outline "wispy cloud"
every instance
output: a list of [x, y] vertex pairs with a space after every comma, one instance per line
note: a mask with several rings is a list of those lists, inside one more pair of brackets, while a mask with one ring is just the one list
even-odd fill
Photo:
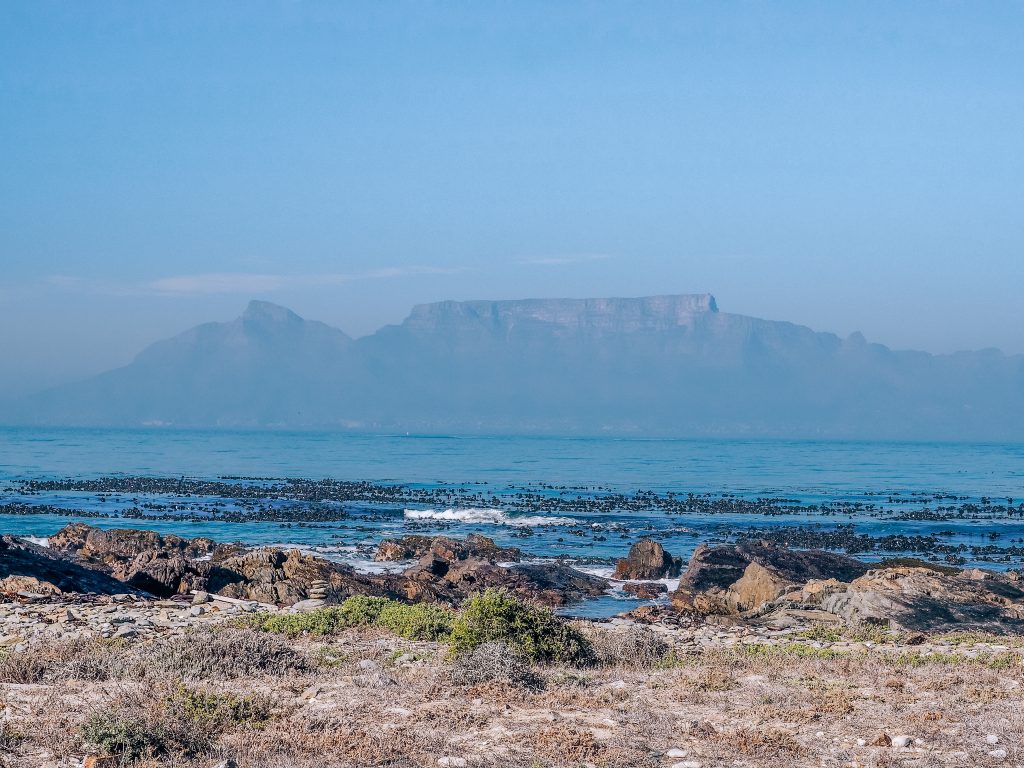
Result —
[[253, 295], [308, 288], [338, 286], [364, 280], [392, 279], [420, 275], [455, 274], [459, 269], [414, 265], [412, 266], [388, 267], [352, 273], [288, 274], [237, 272], [223, 272], [168, 276], [142, 282], [122, 283], [94, 280], [65, 275], [52, 275], [45, 282], [50, 286], [70, 291], [106, 294], [180, 296], [237, 294]]
[[609, 254], [595, 253], [597, 254], [579, 254], [555, 256], [536, 257], [520, 260], [518, 263], [522, 265], [539, 266], [560, 266], [580, 264], [598, 261], [610, 260], [613, 257]]

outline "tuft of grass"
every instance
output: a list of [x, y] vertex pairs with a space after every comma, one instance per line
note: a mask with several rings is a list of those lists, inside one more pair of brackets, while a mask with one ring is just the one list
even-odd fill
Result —
[[81, 738], [88, 744], [97, 748], [104, 754], [117, 758], [120, 762], [130, 764], [162, 752], [166, 748], [163, 735], [151, 727], [146, 717], [140, 712], [117, 711], [96, 713], [86, 719], [80, 730]]
[[807, 629], [797, 633], [795, 636], [818, 642], [838, 642], [842, 640], [844, 635], [843, 628], [829, 625], [822, 623], [817, 623]]
[[908, 652], [884, 656], [886, 663], [896, 667], [920, 667], [932, 665], [951, 666], [980, 666], [995, 670], [1004, 670], [1018, 668], [1022, 665], [1022, 660], [1019, 654], [1011, 652], [980, 654], [973, 656], [957, 653], [934, 653]]
[[630, 625], [624, 629], [618, 630], [594, 626], [588, 629], [587, 638], [591, 643], [597, 663], [606, 666], [622, 666], [635, 669], [649, 669], [664, 666], [669, 656], [670, 650], [668, 644], [654, 631], [648, 627], [637, 625]]
[[180, 684], [172, 689], [156, 686], [123, 695], [110, 705], [87, 716], [80, 728], [79, 735], [86, 744], [124, 765], [131, 765], [144, 760], [169, 757], [174, 765], [178, 758], [187, 759], [208, 754], [219, 736], [232, 729], [262, 727], [270, 718], [271, 701], [265, 696], [238, 696], [193, 689]]
[[238, 679], [264, 674], [279, 675], [288, 672], [303, 672], [312, 666], [308, 658], [291, 647], [285, 640], [249, 629], [230, 628], [217, 630], [197, 630], [180, 637], [176, 637], [147, 650], [146, 656], [141, 663], [142, 671], [154, 677], [169, 676], [181, 680]]
[[531, 669], [528, 661], [519, 652], [503, 642], [487, 642], [453, 660], [450, 672], [452, 682], [456, 685], [470, 686], [490, 682], [497, 682], [538, 691], [543, 685], [541, 680]]
[[452, 653], [456, 656], [470, 652], [482, 645], [491, 642], [502, 642], [515, 649], [528, 659], [535, 662], [557, 662], [580, 666], [594, 662], [594, 651], [588, 639], [577, 629], [564, 620], [557, 617], [548, 609], [531, 606], [516, 599], [503, 590], [489, 589], [465, 600], [452, 627], [449, 644]]
[[748, 657], [772, 659], [812, 659], [833, 660], [848, 654], [829, 648], [821, 648], [798, 642], [791, 642], [778, 645], [770, 645], [762, 643], [746, 645], [742, 646], [741, 653]]

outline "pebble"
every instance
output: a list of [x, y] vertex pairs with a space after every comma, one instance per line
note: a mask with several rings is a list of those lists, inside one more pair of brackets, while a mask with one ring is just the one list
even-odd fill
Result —
[[999, 737], [994, 734], [987, 735], [985, 740], [988, 745], [995, 745], [999, 743]]
[[191, 627], [216, 624], [227, 614], [209, 610], [204, 606], [191, 606], [187, 601], [153, 600], [141, 600], [125, 596], [103, 597], [68, 597], [25, 604], [14, 602], [0, 604], [0, 645], [16, 652], [24, 651], [34, 640], [90, 637], [141, 638], [183, 633]]
[[987, 753], [990, 757], [997, 759], [1005, 759], [1007, 756], [1007, 751], [1002, 748], [992, 750]]
[[464, 768], [468, 765], [468, 761], [464, 758], [460, 757], [442, 757], [437, 760], [438, 765], [444, 768]]
[[892, 738], [892, 747], [897, 748], [907, 748], [913, 741], [913, 737], [906, 735], [901, 735]]
[[688, 750], [677, 748], [670, 748], [665, 754], [666, 757], [673, 758], [683, 758], [688, 756], [689, 754]]
[[358, 664], [359, 669], [367, 671], [377, 670], [380, 666], [375, 662], [368, 659], [362, 659]]

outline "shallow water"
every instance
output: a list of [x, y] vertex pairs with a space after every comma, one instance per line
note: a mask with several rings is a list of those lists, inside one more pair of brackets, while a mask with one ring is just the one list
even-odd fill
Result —
[[[45, 538], [73, 519], [101, 526], [133, 527], [254, 544], [291, 544], [368, 569], [380, 538], [411, 533], [483, 534], [540, 558], [563, 557], [582, 566], [606, 568], [642, 535], [654, 535], [675, 555], [687, 557], [699, 542], [800, 526], [829, 530], [852, 524], [859, 535], [933, 536], [949, 547], [962, 547], [957, 561], [1006, 569], [1024, 564], [1024, 510], [1015, 511], [1024, 499], [1024, 444], [983, 444], [504, 437], [449, 437], [299, 432], [0, 428], [0, 504], [45, 505], [82, 514], [0, 514], [1, 531]], [[230, 497], [58, 490], [27, 494], [18, 481], [115, 476], [215, 478], [328, 478], [404, 485], [412, 489], [449, 489], [455, 500], [451, 506], [363, 501], [300, 501], [284, 498], [261, 502], [263, 510], [290, 510], [290, 522], [249, 519], [239, 523], [214, 519], [226, 510], [247, 509], [245, 502]], [[710, 494], [710, 498], [785, 499], [785, 514], [730, 513], [673, 514], [645, 507], [642, 491], [660, 494]], [[561, 499], [599, 499], [611, 493], [624, 493], [632, 500], [626, 508], [609, 509], [576, 504], [570, 511], [526, 508], [517, 498], [524, 490], [557, 506]], [[580, 612], [603, 615], [632, 607], [636, 602], [613, 595], [588, 605]], [[912, 542], [901, 550], [867, 552], [868, 560], [892, 554], [931, 554]], [[939, 509], [967, 504], [977, 505], [970, 514], [933, 514]], [[461, 492], [485, 505], [459, 505]], [[304, 524], [304, 515], [323, 518], [340, 518]]]

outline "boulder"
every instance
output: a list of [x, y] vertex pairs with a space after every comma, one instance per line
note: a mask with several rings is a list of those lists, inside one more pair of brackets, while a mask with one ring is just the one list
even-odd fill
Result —
[[821, 608], [837, 615], [851, 623], [866, 622], [883, 624], [892, 628], [918, 632], [945, 632], [955, 630], [970, 630], [996, 634], [1024, 632], [1024, 589], [1019, 581], [1010, 576], [983, 571], [955, 573], [943, 572], [923, 567], [895, 567], [870, 571], [853, 581], [842, 590], [824, 591], [820, 598]]
[[79, 523], [68, 525], [49, 538], [50, 549], [72, 553], [81, 559], [100, 563], [131, 562], [141, 555], [154, 556], [158, 553], [192, 559], [212, 555], [217, 548], [217, 544], [208, 538], [187, 539], [173, 535], [162, 535], [152, 531], [129, 529], [115, 529], [105, 530]]
[[618, 561], [613, 578], [619, 580], [648, 580], [666, 578], [674, 578], [679, 576], [682, 566], [682, 559], [673, 557], [664, 549], [662, 545], [648, 538], [643, 538], [631, 547], [626, 558]]
[[833, 580], [837, 583], [849, 581], [867, 572], [869, 566], [859, 561], [839, 554], [818, 550], [792, 550], [762, 541], [746, 541], [736, 544], [711, 547], [704, 545], [698, 547], [681, 577], [679, 587], [672, 595], [672, 602], [679, 610], [701, 614], [737, 614], [756, 610], [811, 581]]
[[500, 566], [488, 560], [473, 558], [448, 562], [429, 552], [416, 564], [401, 574], [384, 575], [390, 590], [398, 593], [408, 600], [457, 604], [467, 597], [488, 588], [502, 588], [521, 599], [549, 606], [559, 606], [604, 593], [608, 587], [607, 580], [587, 574], [562, 564]]
[[0, 538], [0, 593], [14, 593], [23, 592], [53, 595], [69, 592], [104, 594], [111, 595], [129, 591], [123, 583], [98, 570], [83, 566], [64, 554], [41, 547], [16, 537], [6, 535]]
[[663, 582], [628, 582], [622, 585], [622, 591], [628, 594], [632, 594], [643, 599], [653, 599], [668, 592], [667, 587]]
[[232, 598], [284, 605], [289, 605], [312, 598], [312, 593], [323, 596], [329, 601], [338, 601], [357, 594], [388, 596], [389, 592], [375, 576], [358, 574], [350, 567], [292, 550], [262, 548], [215, 563], [210, 570], [206, 585], [208, 591]]
[[386, 539], [379, 544], [374, 559], [378, 561], [397, 561], [421, 558], [428, 553], [435, 555], [438, 559], [450, 562], [472, 558], [479, 558], [507, 562], [518, 562], [523, 554], [518, 548], [500, 548], [492, 539], [478, 534], [470, 534], [464, 540], [443, 536], [432, 537], [420, 535], [410, 535], [395, 539]]

